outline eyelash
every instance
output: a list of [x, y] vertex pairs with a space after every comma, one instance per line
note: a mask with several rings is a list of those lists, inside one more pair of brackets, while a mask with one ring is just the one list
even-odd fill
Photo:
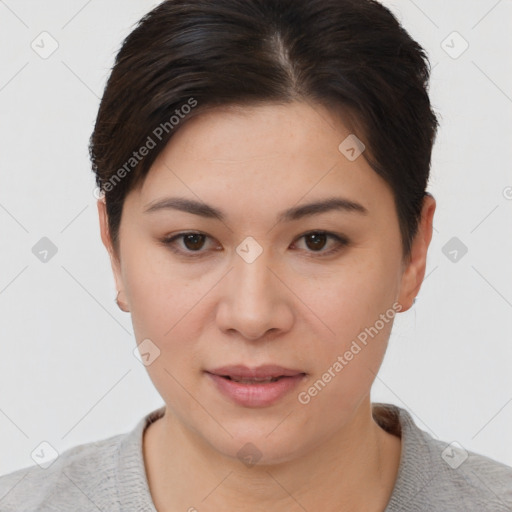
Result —
[[[337, 243], [336, 247], [327, 251], [306, 251], [314, 255], [309, 257], [326, 257], [335, 254], [350, 244], [349, 240], [345, 237], [326, 231], [318, 230], [314, 230], [303, 234], [296, 240], [299, 240], [309, 235], [315, 234], [324, 235], [336, 241]], [[202, 235], [207, 238], [211, 238], [207, 235], [200, 232], [183, 232], [173, 236], [164, 238], [160, 242], [177, 254], [189, 258], [195, 258], [202, 257], [206, 252], [201, 250], [195, 251], [177, 249], [174, 244], [177, 239], [182, 239], [188, 235]]]

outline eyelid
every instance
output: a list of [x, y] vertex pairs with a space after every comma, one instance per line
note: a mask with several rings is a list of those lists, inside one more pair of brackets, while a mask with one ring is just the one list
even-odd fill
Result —
[[306, 232], [297, 237], [293, 244], [307, 236], [311, 234], [317, 234], [326, 235], [327, 237], [336, 241], [336, 245], [333, 249], [324, 251], [306, 251], [309, 257], [318, 258], [326, 257], [330, 255], [335, 254], [339, 252], [345, 247], [349, 245], [350, 241], [345, 235], [334, 233], [330, 231], [319, 229], [314, 229]]
[[[344, 235], [321, 229], [313, 229], [299, 235], [292, 243], [293, 246], [298, 241], [311, 234], [318, 234], [325, 235], [329, 238], [335, 240], [337, 244], [333, 249], [325, 251], [305, 251], [310, 257], [319, 258], [325, 257], [340, 251], [345, 247], [350, 244], [350, 240]], [[174, 246], [174, 242], [179, 239], [183, 239], [187, 235], [195, 234], [204, 236], [207, 239], [214, 239], [209, 235], [199, 231], [185, 231], [162, 238], [161, 242], [166, 248], [170, 248], [173, 252], [186, 258], [194, 258], [201, 257], [207, 254], [208, 251], [201, 250], [195, 251], [176, 249]]]
[[211, 236], [199, 231], [185, 231], [176, 234], [164, 237], [161, 242], [164, 246], [170, 249], [175, 253], [179, 255], [183, 256], [187, 258], [192, 258], [204, 256], [207, 252], [203, 250], [195, 251], [189, 251], [181, 249], [176, 249], [174, 246], [174, 242], [179, 239], [183, 239], [186, 235], [190, 235], [195, 234], [204, 236], [207, 239], [212, 239]]

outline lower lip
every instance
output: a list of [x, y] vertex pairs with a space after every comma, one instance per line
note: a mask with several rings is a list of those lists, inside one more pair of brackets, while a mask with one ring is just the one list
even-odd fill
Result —
[[258, 384], [249, 384], [233, 381], [217, 375], [206, 372], [207, 375], [213, 380], [216, 385], [218, 390], [237, 404], [246, 407], [265, 407], [273, 404], [283, 397], [298, 385], [304, 378], [306, 374], [301, 374], [294, 376], [280, 378], [278, 381]]

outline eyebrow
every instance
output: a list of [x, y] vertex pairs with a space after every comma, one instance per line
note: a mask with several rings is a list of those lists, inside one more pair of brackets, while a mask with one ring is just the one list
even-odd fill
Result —
[[[316, 215], [335, 210], [350, 213], [358, 213], [366, 216], [370, 211], [361, 204], [346, 198], [336, 197], [332, 197], [326, 199], [291, 208], [279, 213], [277, 217], [277, 222], [288, 222], [301, 219], [307, 216]], [[225, 221], [225, 215], [221, 210], [202, 202], [186, 198], [174, 197], [168, 197], [149, 204], [143, 213], [151, 213], [164, 210], [177, 210], [207, 218], [217, 219], [221, 221]]]

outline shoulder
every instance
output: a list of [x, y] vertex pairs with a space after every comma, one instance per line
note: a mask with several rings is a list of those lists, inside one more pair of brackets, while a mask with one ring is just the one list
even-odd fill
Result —
[[467, 450], [457, 442], [448, 442], [436, 439], [416, 425], [411, 416], [406, 410], [390, 404], [374, 404], [374, 418], [385, 429], [402, 437], [402, 454], [396, 483], [386, 512], [392, 512], [400, 510], [417, 511], [466, 511], [470, 510], [501, 511], [512, 511], [512, 468], [483, 455]]
[[28, 466], [0, 477], [0, 511], [5, 512], [26, 512], [34, 510], [48, 512], [68, 510], [95, 510], [102, 509], [102, 498], [115, 492], [114, 480], [116, 463], [116, 456], [120, 443], [127, 434], [119, 434], [102, 440], [72, 447], [59, 455], [50, 464]]
[[455, 441], [450, 443], [434, 439], [427, 435], [426, 442], [429, 446], [432, 457], [435, 461], [432, 465], [433, 488], [438, 492], [444, 494], [444, 501], [446, 505], [456, 503], [458, 507], [454, 510], [469, 510], [476, 505], [483, 506], [482, 510], [495, 511], [512, 511], [512, 468], [486, 456], [467, 450]]

